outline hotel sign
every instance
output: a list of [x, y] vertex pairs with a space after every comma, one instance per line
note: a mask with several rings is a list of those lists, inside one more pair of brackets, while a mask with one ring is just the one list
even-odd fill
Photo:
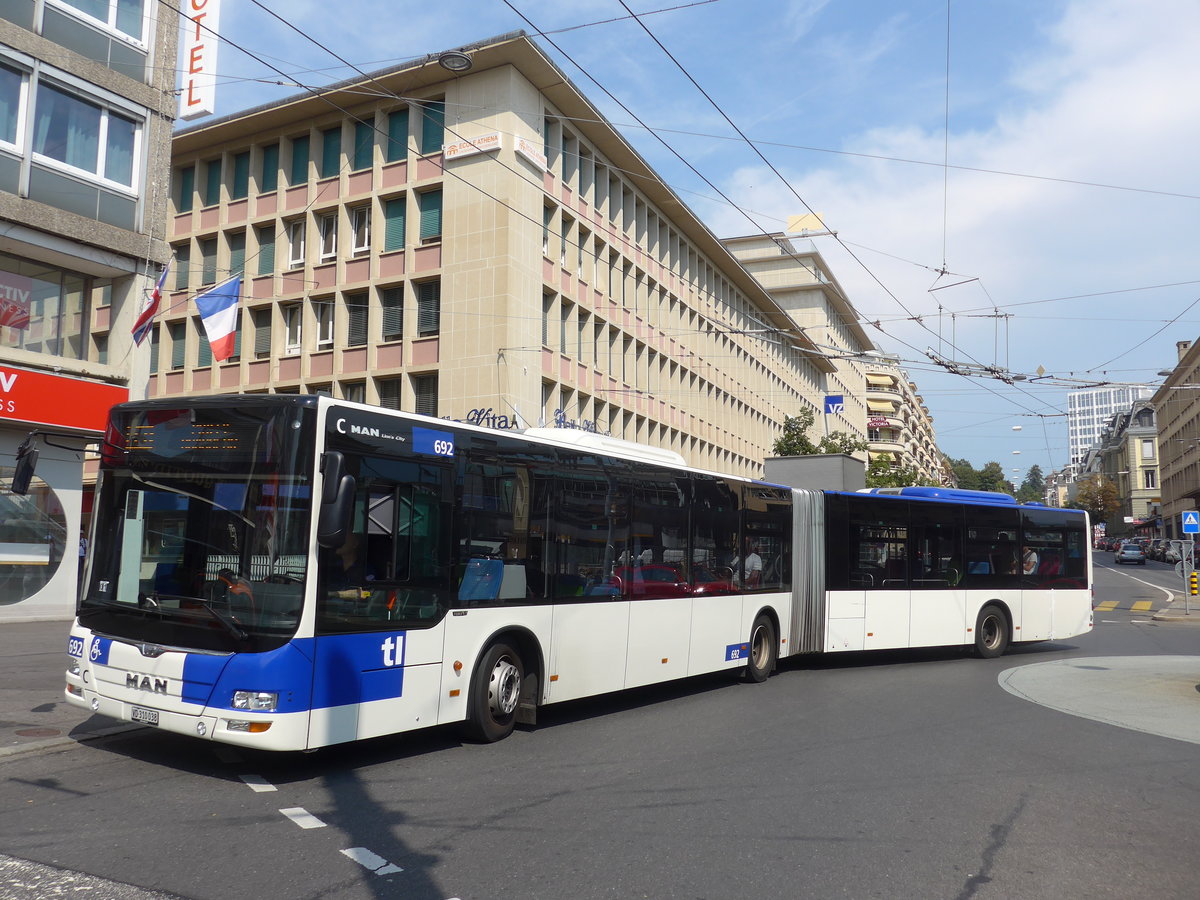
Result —
[[444, 145], [443, 150], [443, 157], [447, 161], [498, 150], [502, 147], [501, 134], [496, 132], [468, 140], [464, 140]]
[[181, 65], [183, 80], [180, 96], [179, 119], [188, 120], [212, 114], [215, 108], [215, 83], [217, 60], [220, 0], [183, 0], [181, 7], [181, 19], [184, 32]]

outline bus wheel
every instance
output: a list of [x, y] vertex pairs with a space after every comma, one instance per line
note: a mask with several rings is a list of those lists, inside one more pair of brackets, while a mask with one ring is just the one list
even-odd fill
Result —
[[1010, 639], [1008, 620], [1002, 609], [994, 605], [987, 605], [980, 611], [975, 631], [975, 653], [981, 658], [993, 658], [1001, 656], [1007, 649]]
[[469, 737], [482, 742], [495, 742], [507, 737], [514, 730], [524, 674], [521, 657], [512, 647], [502, 642], [491, 646], [485, 654], [480, 665], [474, 674], [466, 725], [466, 731]]
[[765, 615], [761, 615], [754, 621], [749, 647], [749, 657], [744, 676], [748, 682], [763, 683], [776, 666], [778, 646], [772, 621]]

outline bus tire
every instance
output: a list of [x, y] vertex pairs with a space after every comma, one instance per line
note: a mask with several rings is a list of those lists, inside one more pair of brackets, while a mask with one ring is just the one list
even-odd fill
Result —
[[975, 654], [981, 658], [996, 658], [1006, 653], [1010, 640], [1010, 630], [1006, 613], [998, 606], [989, 603], [982, 608], [977, 619], [975, 634]]
[[746, 681], [752, 683], [762, 683], [767, 679], [776, 666], [778, 651], [778, 644], [773, 623], [767, 615], [759, 615], [752, 626], [745, 676]]
[[524, 677], [524, 666], [520, 655], [508, 644], [500, 642], [489, 646], [474, 674], [465, 729], [469, 738], [486, 743], [499, 741], [511, 734], [515, 727]]

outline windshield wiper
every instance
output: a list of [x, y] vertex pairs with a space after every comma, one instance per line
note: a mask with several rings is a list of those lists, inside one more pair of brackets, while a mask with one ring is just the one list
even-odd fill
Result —
[[251, 637], [232, 614], [221, 613], [209, 604], [211, 603], [200, 597], [183, 595], [161, 594], [157, 592], [139, 593], [139, 607], [151, 609], [161, 613], [165, 612], [159, 602], [160, 598], [183, 601], [196, 604], [221, 625], [231, 636], [240, 641], [247, 641]]

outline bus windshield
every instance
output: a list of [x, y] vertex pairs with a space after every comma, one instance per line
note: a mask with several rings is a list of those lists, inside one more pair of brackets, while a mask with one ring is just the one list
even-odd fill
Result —
[[103, 447], [96, 507], [97, 523], [86, 584], [79, 603], [79, 621], [96, 631], [131, 640], [204, 650], [250, 652], [276, 648], [294, 633], [300, 619], [307, 571], [314, 410], [295, 403], [227, 403], [168, 408], [160, 403], [114, 408]]

